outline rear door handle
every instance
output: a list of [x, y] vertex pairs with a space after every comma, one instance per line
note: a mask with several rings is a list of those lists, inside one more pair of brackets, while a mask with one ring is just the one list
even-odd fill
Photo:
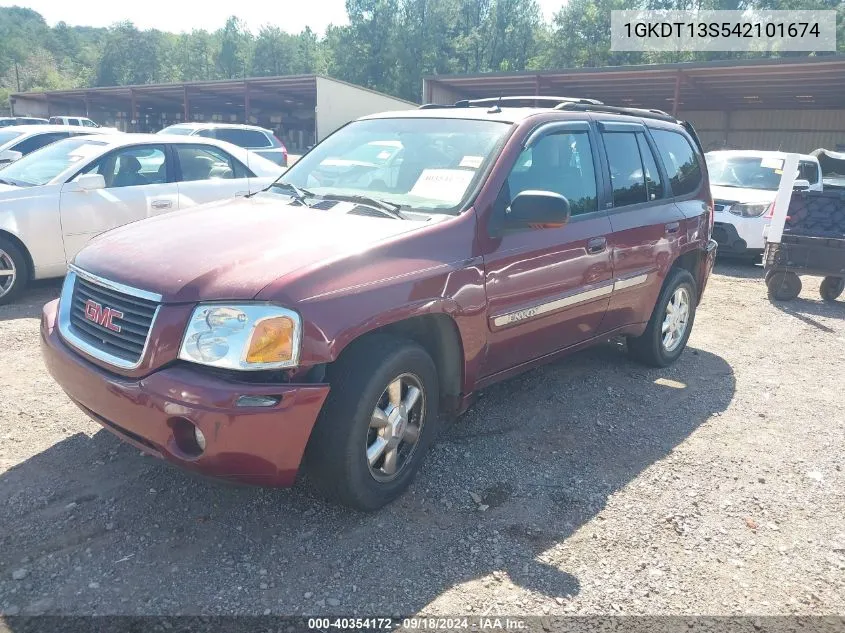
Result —
[[151, 202], [151, 207], [158, 210], [161, 209], [167, 209], [172, 207], [172, 201], [164, 200], [155, 200]]
[[667, 223], [665, 226], [666, 234], [673, 234], [678, 232], [680, 227], [679, 222], [675, 222]]
[[588, 241], [587, 246], [587, 252], [590, 254], [596, 254], [601, 252], [606, 249], [607, 242], [606, 238], [602, 237], [597, 237], [599, 238], [594, 238]]

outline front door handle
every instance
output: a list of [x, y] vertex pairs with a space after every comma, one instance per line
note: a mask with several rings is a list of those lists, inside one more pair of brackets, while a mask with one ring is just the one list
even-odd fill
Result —
[[594, 238], [588, 241], [587, 246], [587, 252], [590, 254], [596, 254], [602, 252], [606, 249], [607, 241], [605, 237], [597, 237], [599, 238]]
[[678, 232], [680, 227], [679, 222], [675, 222], [667, 223], [665, 226], [666, 234], [674, 234]]
[[151, 204], [152, 208], [157, 210], [164, 209], [168, 209], [172, 207], [172, 201], [166, 200], [154, 200]]

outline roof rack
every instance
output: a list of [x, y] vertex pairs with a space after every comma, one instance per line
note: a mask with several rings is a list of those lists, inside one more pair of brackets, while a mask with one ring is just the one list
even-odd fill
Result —
[[530, 95], [526, 96], [508, 96], [456, 101], [453, 105], [429, 104], [420, 105], [419, 109], [465, 108], [489, 106], [491, 111], [495, 111], [503, 105], [510, 105], [514, 107], [514, 102], [531, 102], [553, 104], [545, 106], [536, 106], [532, 104], [527, 107], [549, 107], [555, 110], [567, 110], [610, 113], [660, 120], [668, 122], [677, 123], [678, 119], [664, 111], [655, 109], [645, 109], [607, 105], [600, 101], [592, 99], [566, 97]]
[[[418, 109], [466, 108], [471, 107], [500, 107], [504, 105], [510, 105], [516, 102], [549, 103], [557, 105], [565, 103], [573, 103], [589, 105], [602, 105], [601, 101], [590, 99], [568, 97], [550, 96], [524, 95], [526, 96], [506, 96], [476, 99], [472, 100], [459, 100], [452, 105], [432, 104], [422, 104]], [[538, 107], [532, 105], [528, 107]]]
[[664, 111], [653, 109], [645, 109], [603, 105], [605, 104], [596, 105], [576, 103], [563, 103], [555, 107], [556, 110], [573, 110], [580, 111], [601, 112], [641, 117], [677, 123], [677, 119]]

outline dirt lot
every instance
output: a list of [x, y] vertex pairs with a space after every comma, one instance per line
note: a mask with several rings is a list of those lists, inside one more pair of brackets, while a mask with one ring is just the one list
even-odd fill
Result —
[[845, 413], [841, 405], [845, 364], [845, 304], [822, 305], [816, 280], [806, 278], [803, 299], [777, 306], [767, 301], [759, 267], [720, 265], [701, 306], [689, 348], [674, 367], [660, 372], [629, 363], [620, 343], [611, 343], [486, 390], [480, 402], [445, 434], [407, 496], [378, 514], [365, 515], [326, 505], [301, 486], [288, 491], [240, 488], [197, 479], [128, 448], [73, 407], [43, 369], [38, 348], [39, 306], [57, 293], [57, 283], [42, 285], [0, 312], [0, 612], [100, 614], [285, 613], [381, 614], [420, 612], [446, 614], [638, 613], [659, 614], [832, 614], [845, 612], [845, 476], [842, 472]]

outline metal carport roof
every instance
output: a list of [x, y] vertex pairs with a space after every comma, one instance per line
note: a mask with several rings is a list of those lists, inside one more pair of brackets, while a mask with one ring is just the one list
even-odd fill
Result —
[[428, 76], [423, 81], [423, 102], [447, 103], [452, 98], [475, 98], [504, 95], [555, 95], [594, 98], [609, 104], [660, 109], [668, 111], [770, 109], [840, 109], [845, 107], [845, 55], [764, 59], [735, 59], [706, 62], [563, 69], [551, 71]]

